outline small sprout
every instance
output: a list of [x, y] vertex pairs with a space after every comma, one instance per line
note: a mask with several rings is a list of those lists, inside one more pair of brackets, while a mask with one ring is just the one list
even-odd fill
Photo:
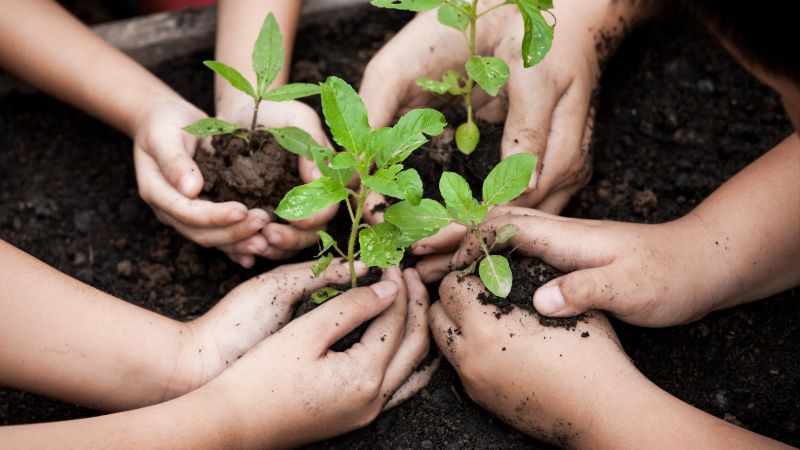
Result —
[[495, 244], [504, 244], [516, 235], [519, 231], [519, 227], [514, 224], [506, 224], [499, 229], [496, 233]]
[[334, 288], [328, 287], [324, 287], [317, 290], [311, 294], [310, 299], [315, 303], [319, 305], [332, 298], [342, 293], [342, 292]]
[[459, 126], [456, 135], [456, 147], [465, 154], [471, 154], [479, 143], [480, 133], [473, 119], [472, 96], [476, 82], [488, 95], [496, 96], [509, 78], [509, 68], [503, 60], [489, 56], [477, 55], [476, 30], [477, 20], [497, 8], [507, 5], [516, 5], [523, 18], [524, 34], [521, 46], [523, 66], [529, 68], [539, 63], [546, 55], [552, 46], [554, 27], [547, 22], [542, 13], [547, 11], [552, 17], [553, 0], [507, 0], [479, 12], [478, 6], [479, 0], [371, 0], [373, 5], [382, 8], [419, 12], [432, 10], [438, 7], [437, 16], [439, 22], [463, 33], [468, 43], [470, 57], [465, 65], [465, 74], [449, 70], [443, 74], [441, 81], [424, 77], [419, 79], [416, 84], [424, 90], [439, 94], [447, 94], [463, 97], [467, 114], [467, 122]]

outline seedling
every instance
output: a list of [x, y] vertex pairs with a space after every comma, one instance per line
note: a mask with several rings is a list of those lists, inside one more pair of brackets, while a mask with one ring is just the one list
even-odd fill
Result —
[[[315, 162], [323, 176], [313, 182], [293, 188], [281, 201], [275, 211], [276, 215], [288, 220], [300, 220], [344, 200], [351, 222], [351, 229], [346, 249], [341, 249], [333, 237], [323, 231], [318, 232], [321, 242], [321, 249], [313, 269], [317, 276], [328, 266], [336, 254], [347, 260], [350, 270], [352, 288], [357, 284], [354, 262], [357, 257], [368, 266], [387, 268], [400, 262], [407, 247], [420, 238], [435, 234], [447, 221], [438, 227], [429, 226], [422, 232], [416, 228], [410, 230], [387, 223], [371, 226], [362, 222], [366, 199], [371, 192], [377, 192], [424, 210], [430, 200], [422, 200], [422, 182], [416, 169], [405, 169], [402, 163], [415, 150], [427, 142], [428, 137], [440, 134], [446, 125], [444, 115], [432, 109], [416, 109], [404, 114], [393, 127], [372, 130], [369, 124], [366, 107], [353, 88], [341, 78], [331, 77], [319, 85], [324, 119], [335, 142], [344, 149], [340, 152], [319, 146], [307, 133], [298, 130], [284, 148]], [[337, 294], [336, 289], [328, 288], [314, 293], [312, 299], [319, 303]], [[357, 175], [361, 181], [357, 190], [348, 185]]]
[[[453, 172], [444, 172], [438, 185], [446, 207], [432, 200], [424, 199], [416, 206], [406, 202], [397, 203], [386, 210], [385, 220], [407, 233], [412, 233], [416, 230], [438, 229], [453, 221], [464, 225], [479, 243], [483, 256], [463, 272], [472, 274], [477, 266], [480, 278], [490, 292], [499, 297], [506, 297], [510, 292], [512, 284], [512, 275], [508, 261], [504, 256], [491, 254], [493, 248], [488, 246], [479, 226], [488, 213], [489, 207], [506, 203], [521, 195], [526, 189], [537, 162], [536, 157], [526, 152], [510, 156], [495, 166], [484, 181], [482, 188], [482, 202], [478, 202], [473, 196], [469, 185], [463, 177]], [[515, 225], [509, 224], [496, 231], [495, 244], [505, 243], [519, 231]]]
[[482, 11], [478, 11], [479, 0], [372, 0], [372, 5], [384, 8], [421, 12], [438, 8], [438, 22], [462, 32], [467, 40], [470, 56], [465, 65], [466, 74], [452, 70], [445, 71], [440, 81], [425, 77], [421, 78], [415, 83], [424, 90], [438, 94], [447, 94], [463, 97], [467, 114], [467, 121], [458, 127], [455, 136], [458, 149], [466, 154], [471, 154], [477, 146], [480, 139], [480, 132], [473, 118], [472, 96], [476, 82], [488, 95], [495, 96], [508, 80], [510, 72], [507, 64], [501, 59], [490, 56], [481, 56], [477, 55], [476, 36], [477, 20], [499, 7], [510, 5], [516, 5], [522, 15], [524, 27], [524, 35], [521, 46], [522, 61], [525, 68], [532, 67], [542, 60], [551, 48], [555, 28], [547, 22], [541, 13], [545, 11], [552, 16], [553, 0], [505, 0]]
[[[300, 130], [294, 127], [278, 129], [270, 128], [257, 128], [257, 118], [262, 101], [287, 101], [318, 94], [320, 90], [318, 84], [302, 83], [286, 84], [273, 89], [269, 88], [281, 71], [284, 63], [284, 46], [279, 27], [273, 14], [269, 13], [262, 26], [252, 51], [252, 66], [256, 76], [256, 83], [255, 87], [236, 69], [218, 61], [204, 61], [205, 65], [228, 81], [232, 86], [250, 96], [255, 103], [249, 131], [263, 130], [272, 134], [281, 146], [291, 145]], [[202, 138], [219, 135], [230, 134], [249, 142], [251, 134], [242, 129], [241, 125], [233, 124], [211, 117], [202, 119], [195, 123], [184, 128], [185, 131]]]

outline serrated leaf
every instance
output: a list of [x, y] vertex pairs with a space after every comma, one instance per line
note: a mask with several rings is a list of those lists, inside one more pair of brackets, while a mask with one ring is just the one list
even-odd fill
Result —
[[294, 127], [288, 127], [284, 128], [267, 128], [281, 147], [292, 153], [303, 157], [309, 160], [313, 160], [311, 149], [315, 147], [319, 147], [319, 145], [308, 133], [301, 129]]
[[401, 172], [397, 172], [403, 167], [399, 163], [386, 168], [377, 170], [374, 175], [363, 177], [362, 182], [373, 190], [384, 195], [403, 200], [407, 200], [413, 205], [418, 205], [421, 199], [422, 191], [422, 182], [418, 172], [414, 169], [408, 169]]
[[458, 222], [467, 226], [480, 223], [485, 218], [488, 213], [488, 207], [481, 205], [473, 198], [471, 190], [466, 180], [458, 174], [451, 172], [444, 172], [440, 178], [439, 187], [442, 197], [445, 201], [448, 213]]
[[536, 0], [536, 2], [537, 6], [541, 9], [553, 9], [554, 5], [553, 0]]
[[310, 300], [319, 305], [332, 298], [342, 293], [343, 292], [331, 287], [323, 287], [313, 292], [310, 297]]
[[457, 8], [449, 3], [445, 3], [438, 9], [437, 14], [438, 21], [443, 24], [463, 32], [468, 28], [470, 22], [468, 17]]
[[255, 98], [255, 93], [251, 84], [242, 74], [232, 67], [220, 62], [208, 60], [203, 63], [205, 65], [228, 81], [233, 87], [247, 94], [251, 97]]
[[232, 133], [242, 128], [240, 125], [233, 124], [214, 118], [205, 118], [183, 128], [183, 130], [189, 133], [202, 138], [224, 134]]
[[549, 6], [543, 9], [552, 9], [552, 1], [547, 2], [540, 0], [514, 0], [523, 17], [524, 29], [524, 34], [521, 46], [521, 53], [524, 67], [528, 68], [539, 63], [546, 55], [552, 47], [554, 28], [548, 24], [546, 20], [541, 13], [542, 6]]
[[416, 207], [420, 203], [423, 192], [423, 187], [420, 175], [414, 168], [401, 171], [397, 177], [397, 182], [403, 192], [403, 198]]
[[416, 85], [426, 91], [433, 92], [437, 94], [443, 94], [448, 93], [452, 95], [460, 95], [466, 93], [461, 82], [463, 75], [455, 70], [447, 70], [442, 76], [441, 81], [431, 79], [427, 77], [422, 77], [415, 81]]
[[316, 232], [321, 241], [320, 244], [320, 252], [316, 255], [319, 257], [323, 253], [334, 246], [336, 243], [335, 239], [331, 235], [324, 231], [321, 230]]
[[418, 12], [427, 11], [435, 8], [443, 4], [445, 0], [372, 0], [371, 4], [377, 7], [389, 9], [404, 10]]
[[337, 169], [332, 167], [332, 165], [337, 153], [331, 149], [323, 147], [312, 147], [311, 150], [312, 157], [320, 171], [326, 177], [331, 178], [340, 182], [342, 186], [346, 186], [352, 178], [354, 174], [354, 170], [348, 168], [344, 169]]
[[465, 65], [468, 74], [475, 80], [486, 93], [493, 97], [497, 95], [499, 91], [507, 82], [510, 74], [507, 64], [502, 60], [498, 58], [489, 56], [472, 56]]
[[269, 13], [263, 23], [253, 49], [252, 56], [252, 61], [253, 69], [256, 74], [257, 82], [257, 93], [261, 99], [267, 94], [268, 89], [271, 84], [277, 77], [283, 67], [284, 59], [284, 47], [280, 29], [273, 14]]
[[318, 84], [304, 83], [292, 83], [280, 86], [268, 91], [263, 98], [264, 100], [277, 102], [293, 100], [310, 96], [320, 94], [320, 88]]
[[498, 255], [491, 255], [481, 260], [479, 267], [479, 274], [482, 281], [489, 291], [496, 296], [503, 298], [507, 297], [510, 292], [512, 286], [513, 278], [508, 261], [505, 257]]
[[350, 151], [359, 155], [363, 152], [372, 131], [368, 121], [367, 111], [365, 105], [356, 92], [349, 84], [340, 78], [331, 75], [321, 86], [321, 98], [324, 118], [336, 143]]
[[346, 199], [348, 195], [348, 190], [339, 181], [326, 177], [322, 177], [310, 183], [296, 187], [289, 191], [280, 202], [274, 213], [285, 220], [297, 220], [306, 218], [319, 211], [327, 207]]
[[519, 231], [519, 227], [514, 224], [506, 224], [496, 231], [495, 244], [504, 244], [516, 235]]
[[489, 206], [507, 203], [522, 194], [526, 189], [536, 166], [537, 158], [533, 155], [529, 153], [519, 153], [511, 156], [505, 159], [495, 166], [484, 181], [482, 191], [484, 204]]
[[429, 140], [425, 135], [432, 136], [441, 134], [447, 124], [444, 115], [438, 111], [428, 108], [411, 110], [402, 116], [395, 125], [391, 128], [391, 132], [381, 132], [382, 139], [378, 142], [371, 140], [371, 144], [378, 145], [373, 149], [378, 167], [383, 167], [402, 162], [415, 150]]
[[358, 161], [353, 154], [346, 152], [341, 152], [336, 154], [330, 166], [334, 169], [343, 169], [354, 168], [358, 166]]
[[317, 260], [311, 267], [311, 269], [315, 277], [319, 277], [321, 273], [325, 271], [332, 261], [333, 260], [333, 256], [330, 252]]
[[418, 205], [413, 205], [407, 201], [400, 202], [391, 206], [385, 211], [384, 216], [386, 221], [396, 226], [402, 231], [400, 244], [405, 247], [421, 239], [432, 235], [452, 221], [450, 216], [442, 205], [435, 201], [430, 199], [422, 199]]
[[397, 264], [402, 260], [405, 251], [398, 244], [400, 233], [398, 229], [394, 225], [384, 222], [371, 227], [362, 229], [359, 234], [359, 238], [360, 260], [365, 263], [368, 267], [376, 267], [387, 268]]

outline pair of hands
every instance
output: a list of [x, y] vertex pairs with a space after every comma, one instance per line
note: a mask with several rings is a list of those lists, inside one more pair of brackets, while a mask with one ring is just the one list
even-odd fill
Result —
[[[333, 436], [366, 425], [382, 411], [401, 403], [427, 384], [435, 368], [433, 364], [427, 371], [413, 372], [427, 354], [430, 345], [427, 327], [429, 299], [425, 288], [415, 270], [388, 269], [382, 281], [369, 287], [353, 289], [327, 302], [310, 313], [290, 322], [294, 304], [310, 292], [331, 283], [343, 283], [349, 280], [347, 265], [333, 263], [319, 278], [312, 275], [310, 262], [278, 268], [240, 285], [204, 316], [189, 324], [198, 345], [190, 347], [184, 364], [194, 375], [197, 386], [207, 384], [209, 390], [225, 392], [226, 404], [234, 408], [241, 421], [240, 438], [246, 447], [258, 447], [269, 441], [271, 446], [293, 446]], [[343, 353], [329, 351], [330, 346], [365, 321], [375, 317], [359, 342]], [[359, 275], [366, 274], [366, 266], [357, 264]]]

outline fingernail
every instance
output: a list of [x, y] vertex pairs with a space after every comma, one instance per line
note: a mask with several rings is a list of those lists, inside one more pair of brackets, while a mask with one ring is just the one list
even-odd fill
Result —
[[195, 175], [191, 174], [186, 174], [181, 177], [179, 184], [179, 188], [182, 194], [188, 197], [193, 195], [197, 181]]
[[535, 309], [541, 314], [548, 316], [556, 314], [563, 310], [565, 307], [565, 302], [558, 285], [554, 284], [555, 285], [546, 286], [540, 289], [535, 293], [533, 301]]
[[276, 246], [280, 246], [283, 242], [283, 238], [280, 234], [273, 232], [274, 233], [270, 233], [267, 237], [269, 243]]
[[417, 245], [415, 244], [411, 246], [411, 252], [412, 254], [421, 256], [422, 255], [427, 255], [431, 253], [431, 249], [429, 247], [422, 245]]
[[386, 280], [374, 284], [369, 287], [382, 299], [390, 298], [395, 296], [398, 291], [398, 287], [396, 283], [390, 280]]
[[228, 217], [229, 221], [233, 222], [237, 222], [243, 220], [246, 216], [247, 215], [246, 211], [243, 211], [239, 209], [235, 209], [228, 214]]
[[367, 265], [364, 263], [360, 261], [355, 261], [354, 264], [354, 269], [358, 275], [358, 273], [365, 273], [368, 269]]
[[250, 222], [249, 227], [250, 229], [254, 231], [258, 231], [262, 229], [267, 224], [261, 219], [257, 219]]

